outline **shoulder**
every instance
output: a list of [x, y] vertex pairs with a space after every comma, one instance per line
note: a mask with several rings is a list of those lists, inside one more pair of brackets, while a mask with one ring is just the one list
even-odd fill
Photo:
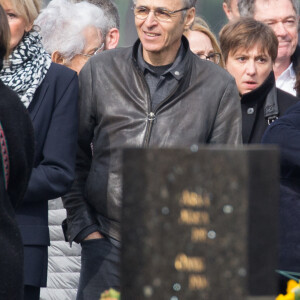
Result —
[[89, 59], [89, 60], [82, 70], [84, 70], [86, 66], [93, 66], [93, 68], [97, 68], [101, 65], [101, 68], [111, 68], [113, 65], [128, 64], [128, 61], [131, 60], [132, 54], [132, 47], [124, 47], [122, 48], [117, 48], [109, 50], [104, 51]]
[[297, 101], [296, 104], [293, 105], [288, 108], [285, 114], [285, 116], [292, 115], [297, 115], [297, 119], [298, 117], [300, 121], [300, 101]]
[[128, 47], [124, 48], [118, 48], [104, 51], [90, 58], [84, 66], [79, 74], [79, 78], [80, 82], [90, 81], [91, 78], [97, 78], [98, 81], [109, 80], [117, 75], [121, 78], [123, 76], [128, 76], [128, 72], [132, 72], [132, 47]]
[[278, 104], [280, 112], [281, 115], [286, 112], [287, 109], [292, 106], [299, 102], [299, 98], [296, 97], [282, 90], [277, 88], [277, 96]]
[[51, 65], [45, 77], [36, 93], [34, 97], [36, 98], [42, 97], [46, 93], [49, 97], [60, 98], [60, 96], [64, 94], [66, 90], [70, 88], [76, 91], [78, 88], [78, 77], [76, 72], [64, 66], [55, 63], [51, 63]]
[[14, 91], [5, 85], [4, 85], [2, 81], [0, 79], [0, 114], [2, 109], [6, 109], [2, 112], [6, 114], [9, 110], [20, 111], [25, 112], [26, 110], [25, 106], [24, 106], [19, 97]]
[[116, 59], [120, 60], [126, 57], [132, 57], [132, 55], [133, 47], [119, 47], [121, 48], [117, 48], [104, 51], [97, 55], [91, 58], [90, 61], [93, 62], [101, 61], [112, 60]]
[[297, 101], [297, 102], [286, 109], [286, 110], [283, 115], [282, 113], [278, 120], [275, 121], [272, 125], [274, 124], [274, 126], [284, 125], [291, 125], [299, 129], [300, 129], [300, 101]]
[[52, 63], [47, 73], [43, 82], [54, 83], [59, 85], [63, 85], [70, 82], [70, 81], [78, 79], [77, 78], [77, 73], [69, 68], [60, 64]]
[[233, 97], [235, 102], [235, 98], [239, 99], [237, 91], [236, 84], [234, 79], [226, 70], [214, 63], [209, 61], [200, 59], [199, 57], [193, 54], [191, 60], [191, 64], [187, 72], [191, 72], [190, 85], [198, 88], [203, 90], [206, 89], [211, 96], [211, 101], [221, 99], [225, 94], [230, 95], [233, 93], [237, 95]]
[[232, 76], [224, 69], [218, 65], [210, 61], [205, 60], [201, 59], [196, 55], [189, 51], [190, 58], [192, 70], [192, 76], [196, 78], [194, 79], [200, 78], [205, 81], [212, 81], [215, 83], [219, 82], [218, 83], [217, 85], [230, 81], [234, 80]]
[[67, 76], [72, 77], [77, 74], [76, 73], [76, 72], [67, 67], [66, 66], [55, 63], [52, 62], [50, 67], [48, 71], [46, 76], [58, 76], [62, 74], [63, 76]]
[[0, 80], [0, 95], [2, 96], [6, 95], [7, 97], [18, 98], [17, 94], [11, 89], [7, 86]]

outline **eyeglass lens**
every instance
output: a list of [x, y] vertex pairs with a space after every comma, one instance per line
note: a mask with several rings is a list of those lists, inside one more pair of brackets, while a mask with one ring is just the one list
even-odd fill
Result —
[[212, 53], [207, 56], [204, 54], [199, 54], [198, 56], [202, 59], [208, 60], [213, 62], [217, 64], [220, 62], [220, 54], [218, 53]]
[[[154, 14], [154, 15], [158, 20], [163, 21], [171, 21], [172, 17], [172, 15], [180, 11], [187, 9], [187, 8], [180, 9], [175, 11], [169, 11], [165, 9], [161, 8], [157, 8], [153, 10]], [[134, 7], [134, 14], [138, 19], [145, 20], [148, 16], [151, 10], [149, 8], [141, 6], [142, 7]]]

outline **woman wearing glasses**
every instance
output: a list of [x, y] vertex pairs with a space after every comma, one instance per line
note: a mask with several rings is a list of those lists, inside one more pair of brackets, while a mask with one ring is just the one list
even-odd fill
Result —
[[215, 36], [210, 30], [208, 24], [204, 20], [199, 17], [197, 17], [195, 21], [190, 30], [186, 31], [185, 35], [188, 39], [191, 51], [198, 55], [201, 59], [205, 59], [214, 62], [224, 68], [224, 64], [219, 45]]
[[6, 12], [11, 34], [9, 49], [9, 60], [4, 62], [4, 67], [0, 74], [1, 80], [19, 95], [23, 104], [27, 108], [33, 124], [35, 137], [35, 157], [34, 166], [27, 190], [22, 204], [16, 212], [17, 221], [21, 232], [24, 248], [24, 299], [34, 300], [39, 299], [40, 287], [46, 285], [47, 269], [47, 248], [49, 244], [48, 215], [48, 200], [61, 196], [67, 192], [73, 180], [77, 133], [77, 110], [78, 82], [76, 73], [65, 67], [52, 63], [51, 58], [42, 47], [38, 33], [33, 29], [33, 23], [39, 12], [40, 3], [36, 0], [21, 1], [17, 0], [1, 0], [0, 2]]
[[34, 24], [38, 26], [43, 45], [46, 51], [51, 54], [52, 60], [57, 63], [64, 65], [79, 73], [82, 68], [90, 57], [99, 53], [106, 49], [116, 48], [118, 41], [118, 33], [115, 39], [109, 39], [106, 44], [106, 35], [107, 27], [110, 22], [102, 9], [92, 4], [85, 2], [73, 3], [61, 0], [52, 0], [45, 9], [41, 12]]

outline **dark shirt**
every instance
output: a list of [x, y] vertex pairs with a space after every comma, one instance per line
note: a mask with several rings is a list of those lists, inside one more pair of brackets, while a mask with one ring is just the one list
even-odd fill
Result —
[[187, 51], [181, 42], [181, 46], [173, 63], [168, 65], [162, 66], [153, 66], [145, 62], [143, 58], [142, 49], [141, 43], [138, 50], [137, 59], [138, 65], [143, 73], [148, 86], [150, 91], [151, 103], [152, 111], [154, 111], [162, 101], [168, 98], [177, 87], [179, 81], [182, 77], [184, 73], [184, 67], [183, 60]]

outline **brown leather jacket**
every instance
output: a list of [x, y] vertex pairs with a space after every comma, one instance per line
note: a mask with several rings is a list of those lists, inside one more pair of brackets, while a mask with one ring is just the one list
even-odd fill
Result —
[[[83, 230], [91, 226], [97, 225], [99, 231], [119, 241], [121, 194], [122, 187], [121, 178], [121, 149], [125, 147], [189, 147], [193, 144], [201, 143], [218, 144], [236, 144], [241, 143], [241, 113], [240, 102], [234, 79], [227, 72], [211, 62], [200, 59], [188, 49], [184, 59], [185, 69], [185, 74], [179, 83], [179, 87], [152, 112], [149, 91], [145, 80], [137, 65], [136, 57], [139, 41], [133, 47], [125, 48], [120, 48], [102, 53], [90, 59], [83, 69], [80, 74], [80, 119], [78, 149], [75, 181], [71, 190], [63, 199], [68, 215], [68, 232], [67, 236], [70, 243]], [[188, 48], [188, 41], [183, 37], [183, 44]], [[91, 142], [93, 146], [93, 155], [91, 148]]]

